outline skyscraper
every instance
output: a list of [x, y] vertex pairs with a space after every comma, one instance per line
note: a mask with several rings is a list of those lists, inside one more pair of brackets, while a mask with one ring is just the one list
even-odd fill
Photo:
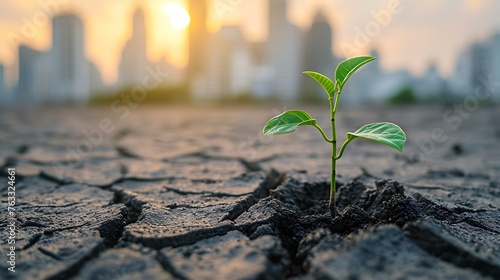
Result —
[[497, 33], [486, 41], [474, 44], [472, 48], [472, 79], [473, 89], [486, 87], [492, 94], [492, 100], [500, 100], [500, 34]]
[[147, 56], [147, 50], [145, 18], [144, 12], [140, 8], [135, 11], [133, 18], [133, 28], [132, 35], [122, 52], [121, 60], [119, 68], [119, 86], [127, 86], [140, 85], [147, 74], [146, 69], [149, 64]]
[[206, 0], [189, 0], [189, 11], [191, 20], [188, 29], [189, 60], [187, 74], [188, 79], [193, 80], [196, 76], [205, 73], [206, 53], [206, 44], [208, 37], [208, 33], [206, 28], [207, 14], [207, 7]]
[[207, 43], [207, 70], [205, 75], [206, 83], [203, 91], [197, 92], [196, 99], [201, 100], [214, 100], [224, 98], [230, 98], [243, 93], [248, 93], [251, 89], [252, 72], [253, 66], [249, 44], [245, 40], [244, 36], [241, 30], [238, 26], [223, 26], [217, 33], [212, 35]]
[[482, 80], [486, 79], [492, 74], [493, 62], [492, 41], [487, 41], [474, 44], [472, 48], [472, 79], [474, 87], [481, 84]]
[[492, 39], [492, 53], [493, 51], [492, 58], [493, 56], [492, 63], [492, 78], [493, 82], [492, 86], [493, 100], [498, 101], [500, 101], [500, 33], [496, 33]]
[[40, 100], [38, 95], [37, 97], [37, 91], [36, 78], [37, 74], [35, 65], [42, 55], [42, 53], [29, 47], [25, 45], [20, 45], [18, 49], [18, 59], [19, 63], [18, 70], [18, 82], [16, 98], [20, 99], [24, 102], [32, 102]]
[[459, 54], [456, 61], [455, 71], [448, 81], [448, 88], [453, 95], [463, 97], [469, 94], [473, 93], [473, 69], [472, 65], [473, 59], [473, 55], [471, 50], [467, 50]]
[[269, 65], [273, 75], [273, 82], [271, 86], [270, 93], [280, 99], [286, 101], [292, 101], [297, 100], [300, 90], [302, 55], [302, 35], [299, 28], [288, 21], [287, 12], [287, 0], [269, 0], [269, 31], [267, 43], [266, 57], [266, 61]]
[[3, 64], [0, 64], [0, 100], [5, 99], [6, 97], [6, 88], [4, 80], [4, 68]]
[[52, 64], [51, 85], [52, 101], [57, 103], [62, 102], [70, 102], [83, 103], [88, 101], [90, 92], [89, 87], [89, 64], [85, 54], [84, 25], [82, 21], [76, 14], [69, 13], [58, 15], [53, 18], [53, 40], [50, 63]]
[[[303, 54], [303, 70], [319, 72], [331, 77], [335, 69], [335, 60], [332, 51], [332, 29], [328, 21], [323, 12], [318, 11], [310, 28], [305, 35]], [[324, 97], [323, 89], [313, 80], [303, 75], [303, 90], [302, 94], [306, 99], [313, 98]]]

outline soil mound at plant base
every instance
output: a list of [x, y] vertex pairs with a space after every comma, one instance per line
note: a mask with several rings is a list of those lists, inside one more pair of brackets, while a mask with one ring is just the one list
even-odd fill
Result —
[[[404, 186], [394, 180], [377, 180], [372, 186], [357, 180], [348, 183], [338, 189], [337, 200], [340, 215], [332, 219], [327, 208], [328, 182], [319, 180], [306, 173], [290, 173], [282, 184], [272, 191], [269, 197], [261, 200], [234, 221], [251, 239], [266, 235], [274, 235], [279, 237], [284, 248], [289, 251], [293, 263], [288, 277], [301, 275], [324, 279], [367, 279], [373, 275], [381, 279], [389, 279], [401, 277], [425, 277], [474, 279], [500, 276], [500, 257], [497, 252], [492, 255], [492, 249], [500, 247], [499, 234], [491, 224], [499, 224], [500, 218], [492, 213], [485, 216], [485, 212], [471, 213], [457, 213], [420, 195], [409, 196], [405, 195]], [[407, 262], [417, 262], [414, 268], [401, 268]], [[441, 246], [433, 246], [431, 242], [439, 242]], [[470, 240], [477, 240], [480, 246]], [[342, 268], [335, 274], [337, 267]], [[367, 267], [359, 269], [363, 264]]]

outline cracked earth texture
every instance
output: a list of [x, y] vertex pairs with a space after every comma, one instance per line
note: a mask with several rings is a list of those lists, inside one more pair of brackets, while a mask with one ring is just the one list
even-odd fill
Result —
[[[134, 110], [128, 115], [115, 114], [106, 108], [7, 109], [0, 113], [0, 188], [2, 199], [0, 230], [1, 249], [0, 279], [378, 279], [500, 279], [500, 127], [498, 123], [500, 112], [497, 107], [483, 107], [457, 122], [446, 122], [442, 116], [447, 107], [424, 107], [341, 110], [338, 116], [338, 136], [367, 122], [394, 121], [407, 130], [407, 146], [403, 154], [367, 141], [353, 141], [338, 164], [338, 203], [340, 215], [333, 220], [327, 210], [331, 148], [313, 128], [301, 127], [296, 134], [266, 138], [259, 133], [268, 119], [282, 110], [270, 107], [258, 108], [211, 108], [147, 107]], [[16, 273], [7, 272], [7, 168], [16, 168]], [[307, 108], [323, 127], [328, 127], [328, 113], [326, 107]]]

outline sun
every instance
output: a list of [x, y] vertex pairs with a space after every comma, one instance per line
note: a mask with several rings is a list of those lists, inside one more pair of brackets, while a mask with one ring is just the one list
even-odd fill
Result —
[[175, 29], [179, 30], [184, 29], [189, 25], [190, 21], [190, 17], [188, 13], [181, 5], [174, 3], [169, 3], [164, 6], [164, 11], [168, 17], [170, 21], [171, 26]]

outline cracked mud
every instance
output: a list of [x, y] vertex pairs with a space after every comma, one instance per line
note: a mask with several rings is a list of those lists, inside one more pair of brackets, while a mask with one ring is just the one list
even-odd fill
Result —
[[[368, 119], [395, 120], [408, 131], [410, 141], [403, 155], [364, 141], [354, 142], [338, 165], [338, 217], [332, 218], [327, 210], [329, 187], [329, 147], [314, 133], [301, 132], [282, 138], [260, 137], [260, 127], [272, 113], [272, 108], [231, 110], [172, 108], [165, 110], [150, 108], [136, 111], [123, 122], [117, 119], [113, 133], [89, 140], [82, 135], [83, 130], [92, 132], [99, 120], [112, 114], [104, 109], [0, 112], [0, 180], [7, 183], [6, 168], [17, 168], [16, 200], [17, 204], [16, 274], [8, 273], [6, 261], [0, 262], [0, 279], [373, 279], [500, 279], [500, 150], [494, 128], [500, 115], [496, 108], [485, 108], [464, 121], [460, 130], [447, 130], [448, 141], [440, 144], [431, 141], [431, 131], [438, 126], [446, 129], [446, 123], [441, 122], [442, 108], [424, 112], [416, 109], [396, 109], [385, 112], [362, 110], [341, 112], [338, 130], [352, 129]], [[5, 257], [7, 228], [6, 211], [2, 208], [0, 236]], [[7, 188], [4, 184], [0, 186], [3, 206], [7, 200]], [[71, 116], [65, 121], [59, 120], [61, 114]]]

